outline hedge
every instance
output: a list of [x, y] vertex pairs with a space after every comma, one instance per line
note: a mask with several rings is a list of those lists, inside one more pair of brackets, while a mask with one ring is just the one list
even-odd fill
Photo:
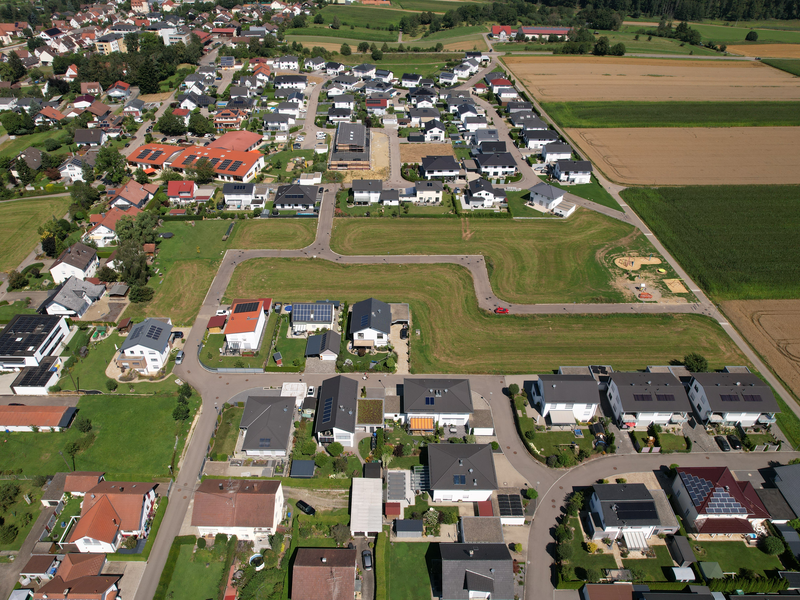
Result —
[[159, 217], [163, 222], [172, 221], [182, 221], [203, 220], [203, 216], [191, 215], [164, 215]]
[[174, 540], [170, 549], [166, 563], [160, 577], [157, 589], [152, 600], [166, 600], [166, 594], [177, 564], [181, 547], [185, 545], [193, 545], [197, 542], [195, 536], [177, 536]]
[[387, 566], [388, 566], [386, 554], [387, 546], [387, 536], [385, 532], [378, 533], [375, 549], [375, 572], [376, 576], [375, 587], [375, 600], [387, 600], [386, 588], [387, 580]]

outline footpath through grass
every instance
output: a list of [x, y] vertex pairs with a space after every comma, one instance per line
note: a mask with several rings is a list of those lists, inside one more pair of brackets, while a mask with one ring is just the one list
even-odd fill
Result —
[[38, 227], [51, 218], [60, 219], [65, 215], [71, 202], [69, 196], [60, 196], [45, 199], [10, 201], [0, 202], [0, 221], [4, 225], [0, 230], [0, 271], [9, 271], [17, 268], [22, 261], [34, 248], [39, 243]]
[[310, 259], [254, 259], [237, 266], [225, 297], [247, 297], [262, 293], [265, 280], [269, 281], [273, 297], [305, 302], [328, 298], [352, 303], [371, 296], [387, 302], [409, 302], [414, 323], [411, 338], [411, 368], [413, 373], [517, 373], [548, 372], [564, 364], [594, 364], [600, 359], [620, 370], [637, 370], [651, 364], [665, 364], [692, 351], [706, 355], [712, 370], [730, 364], [748, 364], [747, 360], [715, 321], [696, 315], [552, 315], [530, 316], [496, 315], [479, 309], [470, 272], [456, 265], [344, 265]]
[[634, 101], [612, 102], [594, 101], [543, 103], [543, 110], [563, 128], [621, 128], [664, 127], [747, 127], [770, 126], [800, 126], [800, 102], [783, 101], [769, 102], [652, 102]]
[[750, 299], [792, 299], [800, 297], [800, 214], [797, 210], [797, 200], [800, 195], [800, 186], [715, 186], [660, 188], [630, 188], [622, 192], [622, 196], [653, 230], [659, 239], [699, 285], [719, 300]]

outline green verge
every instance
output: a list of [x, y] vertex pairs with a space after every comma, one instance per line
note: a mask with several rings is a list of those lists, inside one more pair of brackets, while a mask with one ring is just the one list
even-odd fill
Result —
[[193, 536], [180, 536], [175, 538], [170, 549], [165, 565], [162, 571], [156, 591], [152, 600], [165, 600], [166, 598], [168, 589], [180, 555], [181, 547], [187, 545], [194, 545], [197, 539]]
[[563, 128], [702, 127], [748, 127], [771, 126], [800, 126], [800, 102], [781, 101], [771, 102], [646, 102], [642, 101], [596, 102], [581, 101], [543, 103], [543, 110]]
[[375, 549], [375, 567], [376, 583], [375, 588], [376, 600], [387, 600], [387, 572], [388, 568], [387, 557], [387, 541], [389, 534], [388, 527], [384, 527], [384, 531], [378, 534]]
[[784, 59], [762, 59], [762, 62], [772, 67], [800, 77], [800, 60]]
[[622, 196], [648, 225], [663, 244], [701, 287], [720, 300], [769, 299], [792, 299], [800, 297], [800, 214], [797, 210], [797, 199], [800, 195], [800, 186], [713, 186], [666, 188], [631, 188], [622, 192]]

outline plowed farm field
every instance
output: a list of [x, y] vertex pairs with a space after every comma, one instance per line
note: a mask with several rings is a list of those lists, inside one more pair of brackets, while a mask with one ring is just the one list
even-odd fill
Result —
[[722, 308], [725, 314], [773, 369], [776, 373], [791, 389], [796, 396], [800, 396], [800, 300], [762, 300], [760, 301], [730, 301], [722, 302]]
[[764, 184], [800, 184], [800, 127], [756, 127], [718, 128], [638, 128], [566, 129], [568, 134], [607, 177], [619, 183], [629, 185], [727, 185]]
[[636, 100], [645, 101], [673, 101], [800, 100], [800, 83], [796, 77], [755, 61], [732, 61], [673, 59], [648, 59], [597, 57], [514, 56], [503, 59], [516, 78], [541, 102], [568, 101]]

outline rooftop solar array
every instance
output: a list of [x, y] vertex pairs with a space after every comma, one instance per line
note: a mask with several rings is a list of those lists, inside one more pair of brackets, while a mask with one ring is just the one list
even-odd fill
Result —
[[332, 415], [333, 407], [333, 399], [334, 398], [330, 397], [325, 400], [323, 407], [322, 421], [326, 422], [330, 421]]
[[732, 394], [721, 394], [719, 399], [723, 402], [737, 402], [740, 400], [739, 399], [738, 395]]
[[616, 505], [615, 513], [619, 519], [624, 521], [645, 520], [656, 520], [658, 517], [654, 502], [650, 501], [643, 501], [641, 502], [622, 502]]
[[712, 483], [706, 479], [700, 478], [694, 475], [681, 472], [680, 476], [684, 485], [689, 493], [692, 501], [695, 506], [700, 506], [711, 491], [713, 487]]
[[151, 151], [150, 149], [144, 149], [146, 150], [142, 150], [136, 157], [136, 159], [142, 159], [146, 157]]
[[523, 517], [524, 515], [523, 507], [521, 497], [516, 494], [511, 495], [499, 494], [497, 496], [499, 511], [501, 517]]
[[333, 315], [333, 306], [330, 304], [294, 304], [292, 311], [292, 319], [296, 322], [331, 322]]
[[656, 394], [656, 397], [657, 401], [669, 401], [671, 402], [675, 401], [675, 396], [671, 394]]
[[753, 395], [743, 394], [743, 398], [745, 402], [761, 402], [763, 398], [759, 395]]
[[232, 165], [228, 168], [228, 171], [233, 172], [237, 171], [240, 167], [244, 164], [243, 161], [234, 161]]
[[634, 394], [633, 396], [635, 401], [652, 401], [652, 395], [650, 394]]
[[234, 314], [242, 313], [246, 313], [255, 311], [258, 307], [259, 303], [257, 302], [249, 302], [247, 303], [241, 303], [236, 305], [234, 309]]
[[212, 167], [215, 167], [216, 165], [220, 160], [219, 158], [213, 158], [209, 161]]
[[58, 369], [54, 366], [48, 366], [46, 364], [35, 367], [25, 369], [19, 381], [14, 384], [21, 387], [42, 387], [46, 386], [53, 374]]
[[163, 331], [163, 328], [156, 325], [151, 325], [146, 333], [146, 337], [152, 339], [159, 339]]
[[269, 448], [271, 445], [271, 439], [269, 438], [260, 438], [259, 441], [259, 447], [262, 448]]
[[155, 152], [150, 156], [150, 160], [155, 160], [163, 154], [164, 152], [160, 150], [159, 150]]
[[746, 515], [748, 511], [722, 487], [715, 487], [706, 509], [706, 512], [712, 514], [739, 514]]
[[196, 156], [194, 155], [189, 155], [183, 160], [182, 165], [182, 166], [186, 166], [188, 165], [195, 160]]
[[227, 169], [233, 161], [229, 159], [225, 159], [221, 164], [219, 170], [223, 171]]
[[466, 485], [466, 476], [462, 474], [460, 474], [462, 475], [456, 474], [454, 475], [453, 476], [453, 481], [454, 485]]

